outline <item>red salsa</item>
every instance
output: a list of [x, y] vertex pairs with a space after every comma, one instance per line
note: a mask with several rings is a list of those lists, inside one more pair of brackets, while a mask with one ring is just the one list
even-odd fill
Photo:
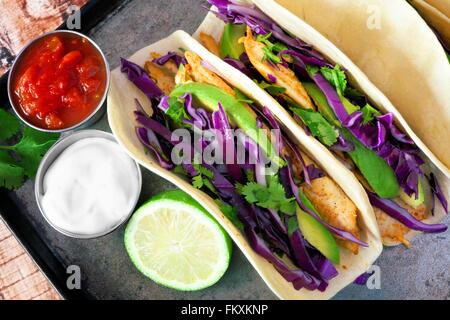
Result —
[[14, 74], [12, 85], [14, 92], [14, 103], [20, 114], [29, 122], [40, 128], [49, 129], [62, 129], [71, 127], [79, 123], [89, 116], [99, 104], [106, 89], [106, 67], [99, 51], [86, 39], [75, 34], [67, 33], [59, 33], [44, 37], [28, 48], [21, 57]]

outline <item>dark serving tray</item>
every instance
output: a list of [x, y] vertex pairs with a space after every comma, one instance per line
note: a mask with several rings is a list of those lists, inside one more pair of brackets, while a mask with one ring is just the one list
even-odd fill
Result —
[[[0, 191], [0, 213], [8, 225], [62, 295], [69, 299], [274, 299], [275, 297], [236, 247], [233, 253], [233, 258], [229, 269], [219, 283], [208, 289], [193, 293], [180, 292], [160, 287], [140, 274], [132, 265], [125, 252], [123, 242], [123, 227], [104, 237], [92, 240], [79, 240], [66, 237], [56, 232], [45, 222], [35, 203], [33, 182], [28, 180], [22, 188], [13, 192]], [[206, 1], [190, 0], [128, 0], [124, 1], [92, 1], [83, 13], [82, 24], [89, 36], [93, 38], [103, 50], [113, 68], [118, 67], [119, 57], [126, 57], [143, 47], [167, 36], [177, 29], [183, 29], [190, 33], [194, 32], [207, 13], [201, 6]], [[376, 263], [381, 271], [381, 290], [371, 290], [363, 286], [351, 285], [337, 295], [336, 299], [450, 299], [450, 250], [449, 231], [443, 234], [419, 236], [413, 243], [413, 248], [407, 249], [402, 246], [386, 249]], [[163, 179], [143, 169], [143, 187], [140, 203], [161, 191], [175, 187]], [[82, 281], [80, 290], [69, 290], [66, 285], [66, 267], [76, 265], [81, 268]], [[94, 128], [110, 131], [105, 116]], [[6, 89], [2, 85], [1, 94], [6, 95]]]

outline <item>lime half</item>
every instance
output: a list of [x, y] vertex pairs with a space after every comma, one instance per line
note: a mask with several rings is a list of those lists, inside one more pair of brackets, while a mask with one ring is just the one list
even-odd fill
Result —
[[190, 291], [203, 289], [214, 284], [223, 276], [229, 265], [231, 254], [231, 241], [229, 237], [219, 224], [191, 197], [182, 191], [176, 190], [162, 193], [152, 198], [137, 210], [126, 227], [125, 236], [125, 246], [130, 257], [137, 269], [152, 280], [164, 286], [183, 291]]

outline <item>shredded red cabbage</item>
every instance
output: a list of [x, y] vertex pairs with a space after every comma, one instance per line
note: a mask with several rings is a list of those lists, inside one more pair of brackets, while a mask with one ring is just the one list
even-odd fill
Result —
[[208, 0], [209, 3], [217, 7], [217, 11], [214, 12], [218, 18], [228, 23], [241, 24], [245, 24], [251, 28], [256, 34], [266, 35], [267, 33], [271, 33], [271, 37], [278, 41], [282, 42], [293, 50], [299, 50], [307, 56], [314, 57], [316, 61], [320, 60], [326, 64], [321, 54], [316, 51], [309, 45], [299, 39], [289, 35], [283, 30], [270, 18], [253, 5], [249, 6], [230, 0]]
[[[232, 133], [230, 123], [227, 115], [221, 104], [219, 103], [218, 110], [212, 114], [213, 125], [214, 129], [218, 130], [221, 134], [223, 139], [222, 144], [223, 155], [228, 171], [228, 172], [233, 179], [238, 182], [242, 180], [242, 173], [240, 168], [236, 161], [237, 157], [235, 151], [235, 145], [234, 136]], [[234, 160], [231, 164], [229, 161], [226, 161], [227, 157], [231, 157], [226, 152], [231, 152], [235, 153], [232, 156]], [[226, 146], [227, 147], [233, 146], [232, 150], [227, 150]]]
[[375, 272], [375, 271], [371, 272], [368, 272], [364, 273], [357, 277], [354, 281], [355, 284], [360, 285], [366, 285], [368, 280]]
[[448, 213], [448, 204], [444, 194], [434, 174], [430, 172], [430, 175], [426, 175], [426, 177], [429, 183], [431, 190], [433, 194], [433, 205], [432, 212], [434, 215], [434, 196], [436, 196], [444, 209], [445, 213]]
[[372, 192], [367, 192], [372, 205], [380, 209], [393, 218], [399, 221], [407, 227], [413, 230], [421, 231], [427, 233], [438, 233], [447, 231], [447, 226], [443, 224], [435, 224], [431, 225], [423, 223], [412, 216], [407, 210], [403, 208], [393, 201], [389, 199], [384, 199], [380, 198]]
[[155, 157], [157, 158], [158, 162], [162, 168], [170, 170], [174, 167], [166, 155], [165, 156], [155, 134], [152, 130], [146, 128], [138, 127], [137, 126], [136, 131], [137, 136], [141, 143], [145, 146], [150, 150], [151, 150]]
[[163, 65], [167, 63], [169, 60], [173, 61], [176, 65], [178, 67], [182, 64], [186, 65], [187, 63], [186, 59], [182, 56], [175, 52], [169, 52], [165, 55], [160, 57], [153, 60], [153, 62], [159, 65]]
[[129, 80], [135, 84], [150, 100], [155, 99], [159, 99], [164, 95], [162, 91], [156, 84], [149, 76], [145, 71], [145, 70], [136, 64], [129, 61], [125, 59], [121, 58], [121, 72], [126, 73]]

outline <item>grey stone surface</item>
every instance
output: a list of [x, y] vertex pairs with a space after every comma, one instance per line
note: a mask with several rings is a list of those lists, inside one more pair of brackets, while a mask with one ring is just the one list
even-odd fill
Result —
[[[29, 182], [15, 194], [16, 201], [22, 203], [30, 216], [35, 228], [40, 230], [44, 238], [59, 259], [66, 265], [76, 264], [80, 266], [83, 276], [82, 287], [95, 297], [102, 299], [269, 299], [275, 298], [237, 248], [234, 248], [233, 258], [229, 269], [221, 281], [209, 289], [193, 293], [179, 292], [161, 287], [144, 277], [133, 267], [124, 250], [122, 228], [107, 236], [94, 240], [75, 240], [59, 234], [50, 227], [42, 218], [34, 201], [32, 183]], [[336, 296], [337, 299], [450, 299], [450, 242], [449, 232], [438, 235], [422, 235], [413, 242], [413, 248], [408, 250], [403, 247], [390, 248], [386, 249], [376, 263], [381, 269], [381, 290], [370, 290], [363, 286], [351, 285]], [[179, 28], [192, 33], [207, 13], [200, 5], [205, 1], [185, 0], [135, 0], [126, 2], [89, 34], [102, 48], [110, 62], [112, 68], [116, 67], [121, 56], [129, 56], [137, 50], [168, 35]], [[140, 202], [161, 191], [175, 187], [159, 177], [143, 170], [143, 190]], [[105, 118], [94, 127], [109, 131], [107, 123]]]

